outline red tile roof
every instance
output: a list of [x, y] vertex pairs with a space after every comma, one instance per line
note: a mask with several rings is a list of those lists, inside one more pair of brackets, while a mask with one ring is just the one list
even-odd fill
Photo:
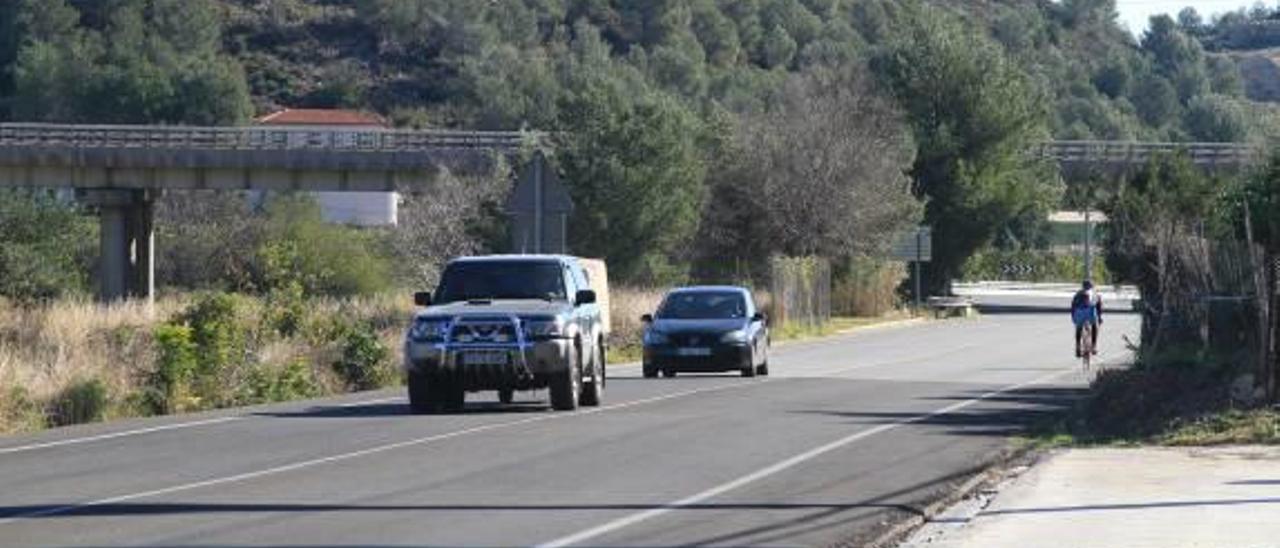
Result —
[[387, 127], [385, 120], [374, 114], [350, 110], [330, 109], [286, 109], [260, 117], [255, 122], [262, 125], [296, 125], [327, 126], [342, 125]]

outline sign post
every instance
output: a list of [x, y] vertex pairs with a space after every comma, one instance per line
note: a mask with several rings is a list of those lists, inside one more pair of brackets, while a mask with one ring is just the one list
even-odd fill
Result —
[[920, 226], [909, 232], [902, 234], [895, 243], [891, 252], [891, 257], [897, 260], [913, 263], [914, 293], [915, 306], [918, 310], [923, 304], [922, 273], [922, 263], [932, 261], [932, 231], [930, 226]]

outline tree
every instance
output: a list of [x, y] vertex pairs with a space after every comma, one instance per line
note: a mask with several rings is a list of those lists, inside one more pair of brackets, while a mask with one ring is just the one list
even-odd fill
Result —
[[781, 25], [773, 26], [763, 40], [761, 61], [763, 66], [767, 68], [786, 68], [791, 62], [797, 51], [797, 43]]
[[1242, 108], [1231, 98], [1218, 95], [1195, 97], [1188, 106], [1185, 116], [1185, 126], [1195, 140], [1209, 142], [1237, 142], [1244, 141], [1248, 135], [1248, 122]]
[[986, 38], [967, 31], [960, 23], [928, 7], [916, 9], [910, 28], [872, 61], [876, 72], [898, 100], [913, 127], [919, 150], [911, 174], [916, 195], [926, 200], [926, 221], [935, 227], [934, 262], [930, 264], [928, 283], [932, 291], [948, 291], [950, 280], [958, 276], [967, 257], [992, 239], [999, 227], [1028, 208], [1045, 208], [1056, 200], [1055, 189], [1046, 182], [1054, 180], [1022, 153], [1026, 145], [1043, 137], [1046, 114], [1038, 91], [1024, 74], [1006, 58], [1001, 48]]
[[572, 92], [561, 101], [559, 108], [557, 160], [576, 206], [570, 230], [570, 244], [577, 254], [605, 258], [620, 279], [655, 283], [679, 279], [685, 273], [678, 265], [685, 246], [696, 228], [704, 194], [706, 166], [703, 148], [706, 139], [701, 121], [686, 107], [668, 94], [647, 88], [634, 70], [614, 65], [596, 45], [598, 38], [580, 33], [575, 60], [567, 69], [572, 74], [566, 87]]
[[1198, 36], [1205, 30], [1204, 25], [1204, 19], [1194, 7], [1188, 6], [1180, 11], [1177, 15], [1178, 28], [1192, 36]]
[[1166, 124], [1175, 117], [1179, 109], [1177, 92], [1172, 85], [1164, 78], [1155, 74], [1149, 74], [1141, 78], [1131, 97], [1139, 115], [1146, 124], [1158, 127]]
[[221, 53], [220, 19], [212, 0], [124, 0], [70, 5], [63, 0], [33, 1], [23, 3], [20, 18], [25, 36], [18, 51], [14, 77], [14, 113], [28, 120], [75, 122], [226, 124], [244, 122], [251, 114], [248, 84], [238, 63]]
[[23, 301], [47, 300], [87, 292], [89, 267], [96, 254], [94, 221], [74, 206], [60, 201], [46, 191], [0, 190], [0, 296]]
[[433, 288], [445, 263], [450, 258], [482, 252], [488, 248], [483, 228], [506, 228], [500, 217], [500, 207], [510, 187], [507, 169], [500, 169], [488, 176], [462, 178], [447, 172], [438, 175], [432, 183], [428, 192], [406, 196], [399, 212], [399, 222], [390, 235], [390, 243], [398, 264], [405, 267], [400, 273], [401, 282], [415, 288], [426, 289]]
[[699, 239], [700, 272], [721, 279], [734, 274], [751, 274], [758, 279], [764, 272], [726, 272], [737, 265], [765, 266], [771, 255], [846, 257], [857, 255], [883, 256], [892, 238], [919, 219], [920, 205], [911, 194], [907, 174], [914, 152], [907, 125], [891, 99], [878, 95], [871, 80], [860, 67], [846, 67], [838, 71], [825, 69], [791, 77], [780, 103], [769, 111], [745, 117], [736, 124], [732, 145], [713, 170], [712, 189]]

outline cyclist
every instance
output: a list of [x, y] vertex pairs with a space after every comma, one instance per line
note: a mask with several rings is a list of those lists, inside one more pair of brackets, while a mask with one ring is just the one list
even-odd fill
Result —
[[1092, 354], [1097, 354], [1097, 344], [1099, 327], [1102, 322], [1102, 314], [1103, 308], [1101, 295], [1095, 290], [1092, 281], [1085, 280], [1082, 285], [1082, 289], [1074, 295], [1071, 307], [1073, 324], [1075, 324], [1075, 345], [1077, 357], [1082, 357], [1082, 340], [1083, 326], [1088, 322], [1092, 327]]

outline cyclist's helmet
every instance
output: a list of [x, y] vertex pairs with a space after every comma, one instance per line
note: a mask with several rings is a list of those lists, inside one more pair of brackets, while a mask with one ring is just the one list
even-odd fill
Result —
[[1082, 286], [1084, 290], [1089, 290], [1093, 289], [1094, 285], [1092, 281], [1090, 280], [1084, 280]]

